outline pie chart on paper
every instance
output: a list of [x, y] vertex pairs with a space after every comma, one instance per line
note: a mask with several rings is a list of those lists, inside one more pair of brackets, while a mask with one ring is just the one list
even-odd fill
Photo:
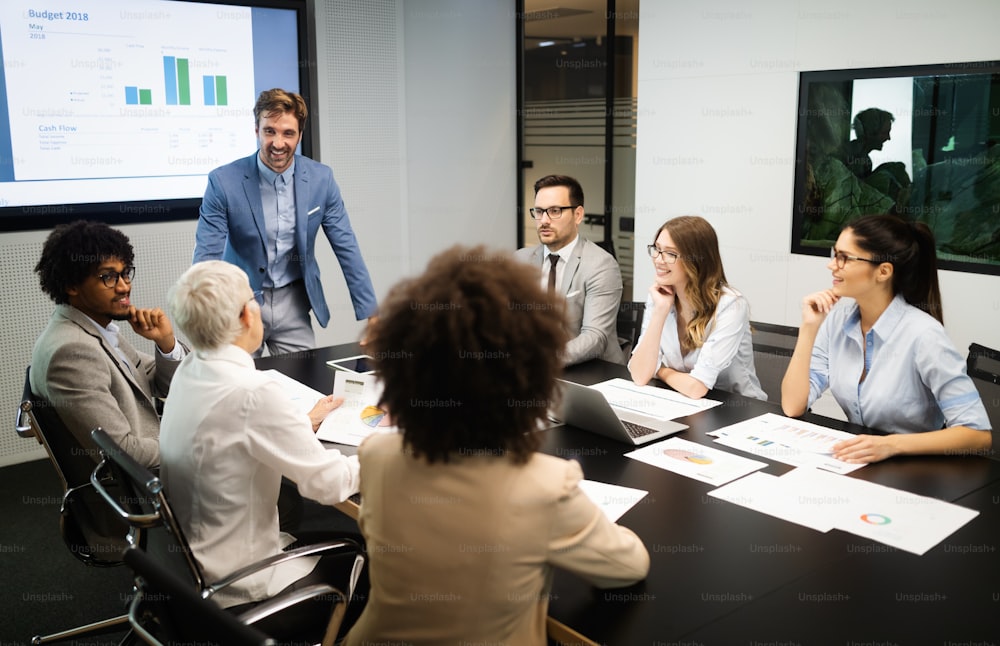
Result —
[[389, 420], [385, 411], [375, 406], [366, 406], [362, 411], [360, 415], [361, 421], [366, 425], [373, 428], [381, 426], [389, 426]]
[[702, 465], [712, 464], [713, 460], [707, 456], [682, 449], [664, 449], [663, 454], [669, 457], [682, 461], [684, 461]]

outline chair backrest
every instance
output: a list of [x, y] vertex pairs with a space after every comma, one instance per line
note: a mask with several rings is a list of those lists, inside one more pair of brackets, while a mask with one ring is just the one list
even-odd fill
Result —
[[30, 384], [30, 367], [25, 370], [25, 378], [21, 401], [18, 408], [15, 428], [20, 437], [35, 437], [44, 447], [61, 480], [64, 491], [88, 483], [96, 461], [95, 452], [82, 446], [61, 420], [57, 412], [50, 402], [32, 392]]
[[85, 449], [66, 427], [50, 403], [31, 392], [30, 367], [26, 370], [22, 398], [18, 407], [15, 428], [19, 436], [27, 438], [32, 437], [42, 444], [60, 480], [64, 492], [60, 512], [60, 532], [64, 542], [75, 557], [88, 565], [103, 567], [122, 565], [121, 554], [130, 542], [139, 542], [139, 536], [130, 536], [130, 526], [112, 513], [94, 489], [90, 481], [91, 474], [96, 463], [94, 451]]
[[645, 306], [645, 302], [637, 301], [621, 301], [617, 318], [617, 335], [627, 364], [630, 355], [638, 341], [641, 330]]
[[795, 327], [751, 321], [751, 325], [755, 370], [762, 387], [767, 395], [769, 401], [779, 402], [781, 394], [781, 383], [794, 349], [799, 330]]
[[[204, 576], [171, 509], [161, 479], [122, 450], [116, 442], [100, 427], [91, 431], [91, 436], [101, 455], [101, 460], [91, 476], [91, 482], [98, 493], [115, 513], [141, 535], [143, 542], [142, 547], [147, 553], [173, 571], [188, 577], [191, 587], [200, 592], [206, 588]], [[112, 486], [121, 491], [118, 496]]]
[[607, 240], [603, 240], [595, 241], [594, 240], [594, 244], [601, 248], [610, 254], [614, 258], [617, 260], [617, 257], [613, 241]]
[[129, 621], [133, 628], [149, 644], [176, 643], [214, 643], [238, 646], [269, 646], [277, 643], [255, 627], [245, 624], [210, 599], [203, 598], [191, 585], [158, 561], [137, 548], [129, 548], [124, 555], [124, 560], [134, 572], [137, 591], [129, 611]]
[[1000, 459], [1000, 428], [1000, 372], [1000, 351], [974, 343], [970, 345], [967, 360], [967, 371], [976, 386], [989, 418], [992, 430], [993, 446], [990, 456], [996, 459]]

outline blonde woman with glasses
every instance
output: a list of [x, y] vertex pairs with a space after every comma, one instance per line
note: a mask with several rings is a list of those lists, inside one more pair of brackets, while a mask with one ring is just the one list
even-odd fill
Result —
[[728, 285], [723, 268], [716, 233], [706, 220], [697, 216], [681, 216], [669, 220], [658, 229], [653, 244], [647, 247], [655, 269], [655, 280], [648, 290], [641, 335], [629, 363], [632, 379], [642, 386], [655, 376], [677, 391], [691, 398], [703, 398], [712, 387], [763, 400], [767, 398], [756, 375], [754, 366], [748, 303], [743, 295]]

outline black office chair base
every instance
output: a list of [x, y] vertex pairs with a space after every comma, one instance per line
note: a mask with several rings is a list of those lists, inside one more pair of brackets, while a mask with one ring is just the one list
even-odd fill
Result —
[[[129, 616], [125, 614], [119, 616], [96, 622], [75, 628], [48, 635], [36, 635], [31, 638], [31, 644], [36, 645], [63, 641], [82, 636], [101, 635], [129, 628]], [[135, 638], [130, 629], [129, 634], [122, 640], [121, 644], [130, 644], [135, 643]]]

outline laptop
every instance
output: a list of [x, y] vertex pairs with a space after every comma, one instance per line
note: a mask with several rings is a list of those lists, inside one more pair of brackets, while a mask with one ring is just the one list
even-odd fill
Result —
[[632, 445], [639, 445], [663, 438], [688, 428], [688, 426], [672, 420], [663, 420], [616, 408], [611, 405], [600, 391], [574, 382], [558, 379], [558, 386], [561, 392], [561, 401], [558, 419], [569, 425], [573, 426]]

